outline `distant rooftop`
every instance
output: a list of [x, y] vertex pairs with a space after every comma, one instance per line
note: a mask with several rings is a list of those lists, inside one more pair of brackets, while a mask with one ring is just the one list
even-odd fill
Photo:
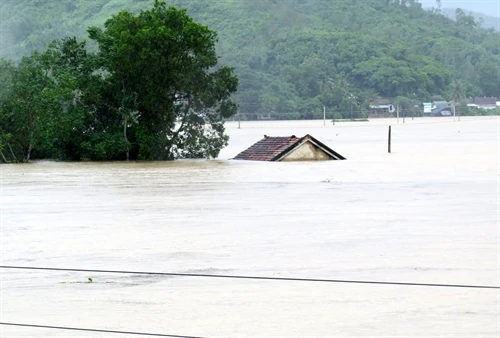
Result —
[[496, 106], [497, 98], [495, 97], [476, 97], [474, 101], [475, 104], [481, 106], [487, 105]]

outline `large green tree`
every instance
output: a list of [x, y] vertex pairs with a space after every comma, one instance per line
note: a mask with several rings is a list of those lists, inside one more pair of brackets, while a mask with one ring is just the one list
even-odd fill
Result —
[[205, 26], [195, 22], [182, 10], [167, 6], [161, 1], [156, 1], [153, 8], [135, 15], [124, 10], [107, 21], [103, 30], [94, 26], [89, 29], [90, 37], [98, 43], [99, 53], [103, 69], [109, 73], [109, 84], [115, 93], [116, 107], [122, 116], [123, 136], [126, 141], [134, 144], [139, 158], [164, 160], [179, 157], [216, 157], [222, 147], [226, 145], [228, 139], [224, 132], [224, 119], [234, 116], [238, 107], [229, 96], [237, 90], [238, 80], [233, 74], [233, 69], [225, 66], [214, 69], [218, 61], [215, 49], [216, 33]]
[[52, 43], [44, 53], [36, 53], [24, 58], [17, 64], [6, 62], [0, 63], [0, 76], [2, 80], [0, 87], [0, 157], [4, 162], [26, 162], [33, 158], [48, 158], [66, 160], [76, 160], [87, 159], [92, 160], [119, 159], [126, 149], [127, 145], [121, 138], [120, 129], [115, 126], [120, 120], [114, 117], [113, 101], [110, 96], [106, 78], [97, 67], [98, 63], [95, 57], [87, 54], [84, 43], [72, 38], [68, 38]]
[[218, 59], [215, 51], [216, 33], [205, 26], [194, 22], [185, 11], [166, 6], [163, 1], [156, 1], [153, 7], [136, 15], [123, 11], [110, 18], [103, 28], [89, 27], [90, 38], [98, 43], [98, 53], [89, 53], [85, 43], [73, 38], [67, 38], [51, 43], [46, 51], [25, 57], [17, 64], [4, 60], [0, 62], [0, 161], [9, 162], [28, 161], [33, 158], [49, 158], [67, 160], [113, 160], [128, 159], [167, 160], [178, 158], [216, 157], [228, 141], [223, 122], [237, 112], [237, 105], [229, 97], [237, 90], [238, 80], [231, 67], [217, 66]]

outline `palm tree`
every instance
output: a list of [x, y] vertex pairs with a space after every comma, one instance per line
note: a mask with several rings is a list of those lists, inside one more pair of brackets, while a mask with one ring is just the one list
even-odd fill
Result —
[[453, 79], [452, 83], [451, 84], [451, 96], [452, 100], [456, 102], [459, 101], [463, 98], [464, 98], [465, 92], [465, 86], [463, 82], [461, 80]]
[[343, 103], [347, 103], [350, 107], [350, 112], [351, 110], [350, 116], [352, 120], [352, 113], [353, 95], [351, 95], [349, 88], [349, 84], [346, 77], [344, 73], [340, 73], [338, 77], [335, 88], [339, 89], [341, 93], [341, 102]]
[[380, 98], [380, 97], [376, 91], [374, 90], [370, 90], [366, 92], [365, 97], [365, 104], [368, 106], [374, 105], [378, 105]]
[[454, 114], [455, 116], [456, 103], [463, 99], [465, 95], [465, 86], [463, 82], [461, 80], [453, 79], [452, 83], [451, 84], [451, 93], [452, 105]]
[[348, 95], [349, 89], [348, 91], [349, 84], [346, 77], [345, 77], [344, 73], [341, 73], [337, 81], [336, 87], [337, 87], [341, 90], [343, 98]]

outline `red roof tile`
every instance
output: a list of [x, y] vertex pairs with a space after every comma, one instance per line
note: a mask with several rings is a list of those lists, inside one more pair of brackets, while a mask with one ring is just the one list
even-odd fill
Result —
[[308, 135], [299, 138], [294, 135], [287, 137], [271, 137], [264, 135], [264, 139], [261, 140], [254, 144], [249, 148], [237, 155], [234, 159], [239, 160], [268, 161], [276, 161], [280, 159], [295, 147], [302, 143], [302, 141], [307, 138], [315, 143], [331, 156], [334, 159], [346, 159], [342, 156], [335, 152], [319, 141]]
[[298, 138], [293, 135], [289, 137], [270, 137], [265, 135], [263, 139], [259, 141], [246, 150], [237, 155], [234, 159], [244, 160], [265, 161], [272, 161], [281, 154], [288, 149], [299, 143], [302, 138]]

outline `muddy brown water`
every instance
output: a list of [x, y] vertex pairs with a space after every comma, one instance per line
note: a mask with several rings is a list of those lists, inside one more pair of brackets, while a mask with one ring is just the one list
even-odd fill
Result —
[[[0, 165], [0, 262], [5, 265], [151, 271], [435, 283], [500, 285], [499, 207], [500, 119], [486, 118], [438, 119], [384, 120], [323, 126], [323, 121], [246, 122], [226, 124], [232, 141], [216, 161], [194, 160], [163, 163], [61, 163], [45, 161], [22, 165]], [[500, 291], [494, 290], [192, 278], [10, 270], [0, 269], [0, 321], [211, 337], [497, 337], [500, 333]], [[347, 161], [292, 163], [260, 163], [227, 160], [266, 135], [278, 136], [311, 134], [346, 157]], [[116, 335], [0, 326], [0, 337], [120, 337]], [[393, 154], [387, 154], [387, 124], [393, 124]]]

